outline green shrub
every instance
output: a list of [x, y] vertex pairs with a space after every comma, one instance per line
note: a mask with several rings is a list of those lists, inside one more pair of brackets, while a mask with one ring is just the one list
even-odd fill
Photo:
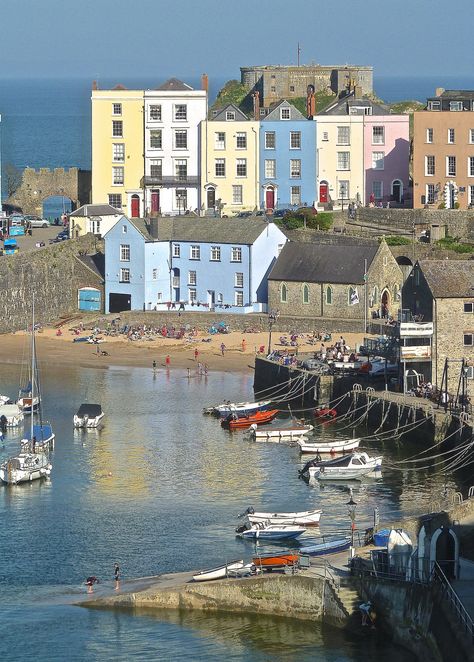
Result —
[[441, 202], [438, 206], [438, 208], [439, 210], [446, 209], [446, 206], [444, 202]]
[[436, 244], [438, 246], [445, 249], [452, 250], [459, 254], [468, 254], [474, 252], [474, 244], [465, 243], [461, 243], [458, 237], [446, 236], [446, 237], [437, 241]]
[[388, 236], [384, 238], [387, 244], [387, 245], [392, 246], [404, 245], [408, 245], [412, 243], [412, 240], [406, 237], [400, 236]]
[[458, 209], [460, 208], [460, 204], [459, 202], [455, 202], [454, 207], [454, 209]]

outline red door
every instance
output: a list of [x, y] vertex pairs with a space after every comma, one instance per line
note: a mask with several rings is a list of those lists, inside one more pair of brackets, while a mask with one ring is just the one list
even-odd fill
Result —
[[328, 201], [328, 184], [325, 182], [320, 184], [319, 199], [320, 203], [327, 203]]
[[270, 188], [266, 189], [266, 197], [265, 199], [266, 209], [274, 209], [274, 189]]
[[134, 218], [139, 218], [140, 216], [140, 203], [139, 196], [137, 195], [133, 195], [131, 201], [131, 217]]
[[160, 192], [157, 190], [155, 190], [151, 192], [151, 211], [154, 212], [159, 212], [160, 204]]

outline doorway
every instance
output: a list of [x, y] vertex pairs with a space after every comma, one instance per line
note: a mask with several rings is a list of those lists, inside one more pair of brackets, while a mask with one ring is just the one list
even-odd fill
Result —
[[139, 218], [140, 216], [140, 200], [138, 195], [134, 194], [131, 198], [131, 217], [134, 218]]
[[266, 209], [273, 210], [275, 207], [275, 192], [273, 187], [270, 187], [266, 189], [265, 196], [265, 205]]
[[453, 533], [450, 529], [443, 529], [436, 541], [435, 556], [435, 560], [441, 568], [448, 579], [451, 580], [456, 578], [456, 542]]
[[151, 212], [155, 214], [159, 213], [160, 207], [160, 191], [158, 190], [152, 190], [151, 195]]
[[402, 182], [399, 180], [394, 180], [392, 184], [392, 200], [395, 202], [400, 203], [402, 202], [403, 186]]
[[381, 305], [381, 317], [384, 318], [388, 318], [389, 314], [390, 304], [390, 295], [387, 289], [386, 289], [382, 292]]
[[327, 203], [328, 201], [328, 184], [325, 180], [320, 183], [319, 192], [319, 199], [320, 203]]
[[109, 295], [109, 312], [112, 313], [127, 311], [131, 310], [131, 294], [111, 293]]
[[207, 209], [214, 209], [215, 207], [216, 200], [215, 193], [215, 189], [213, 188], [208, 188], [207, 191]]

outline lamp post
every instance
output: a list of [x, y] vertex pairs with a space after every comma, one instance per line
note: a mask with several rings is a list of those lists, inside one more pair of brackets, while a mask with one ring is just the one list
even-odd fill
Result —
[[353, 500], [352, 487], [350, 490], [350, 499], [347, 503], [348, 511], [351, 522], [351, 547], [355, 546], [354, 545], [355, 520], [357, 503]]
[[268, 317], [269, 331], [268, 350], [267, 354], [268, 356], [271, 352], [271, 342], [272, 328], [273, 324], [277, 321], [279, 315], [278, 311], [270, 311]]

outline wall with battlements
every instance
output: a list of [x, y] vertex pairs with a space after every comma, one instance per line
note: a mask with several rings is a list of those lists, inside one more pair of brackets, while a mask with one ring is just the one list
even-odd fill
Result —
[[17, 190], [6, 202], [20, 207], [25, 214], [42, 214], [43, 201], [50, 196], [63, 196], [68, 198], [72, 201], [74, 209], [90, 202], [91, 184], [91, 172], [75, 168], [57, 168], [53, 169], [45, 168], [36, 169], [26, 168], [23, 173], [21, 186]]

